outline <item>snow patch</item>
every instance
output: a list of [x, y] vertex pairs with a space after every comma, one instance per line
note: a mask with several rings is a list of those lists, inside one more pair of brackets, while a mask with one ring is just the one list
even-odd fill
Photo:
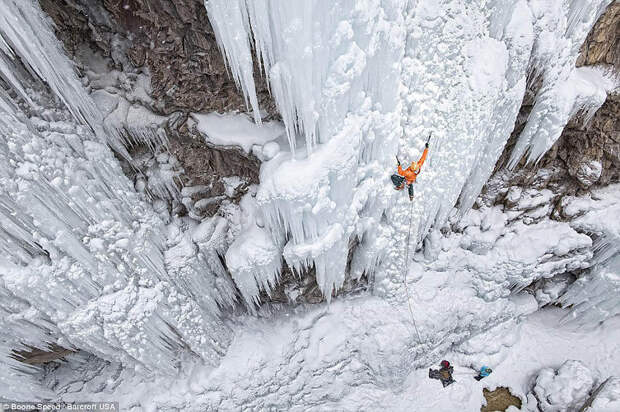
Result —
[[[284, 127], [277, 121], [265, 122], [259, 125], [252, 122], [246, 115], [230, 113], [224, 114], [214, 113], [204, 114], [192, 113], [191, 115], [196, 123], [196, 128], [205, 138], [205, 142], [218, 146], [237, 146], [247, 153], [251, 153], [253, 145], [263, 147], [276, 140], [284, 134]], [[275, 156], [273, 143], [267, 147], [268, 154], [271, 157]]]

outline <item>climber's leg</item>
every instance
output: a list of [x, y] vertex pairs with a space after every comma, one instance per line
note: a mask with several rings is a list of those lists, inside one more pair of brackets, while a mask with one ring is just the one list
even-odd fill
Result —
[[393, 174], [391, 177], [391, 180], [394, 185], [396, 190], [401, 190], [404, 188], [404, 184], [405, 178], [397, 174]]
[[411, 202], [413, 199], [414, 195], [413, 184], [409, 184], [408, 187], [408, 192], [410, 200]]

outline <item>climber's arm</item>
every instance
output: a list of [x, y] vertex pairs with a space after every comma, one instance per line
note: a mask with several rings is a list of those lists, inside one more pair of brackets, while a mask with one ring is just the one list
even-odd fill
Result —
[[424, 150], [422, 155], [418, 163], [419, 167], [421, 168], [425, 161], [427, 157], [428, 153], [428, 145]]

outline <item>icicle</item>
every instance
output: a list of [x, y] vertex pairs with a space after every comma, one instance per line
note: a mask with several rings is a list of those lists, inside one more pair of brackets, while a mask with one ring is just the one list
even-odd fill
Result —
[[253, 74], [253, 64], [249, 38], [250, 34], [247, 30], [247, 14], [244, 9], [245, 7], [244, 0], [231, 0], [225, 1], [205, 0], [205, 6], [208, 12], [220, 49], [225, 56], [236, 84], [242, 89], [246, 102], [252, 109], [256, 123], [261, 124], [261, 119]]
[[[36, 1], [28, 0], [7, 0], [0, 3], [0, 51], [3, 55], [0, 59], [0, 75], [9, 81], [23, 97], [25, 93], [12, 73], [16, 69], [7, 64], [7, 59], [14, 59], [18, 56], [29, 70], [48, 84], [56, 96], [58, 96], [76, 120], [89, 125], [99, 138], [108, 142], [116, 151], [129, 158], [128, 154], [120, 142], [120, 137], [113, 131], [103, 129], [101, 114], [77, 77], [73, 66], [64, 54], [62, 47], [47, 19]], [[31, 102], [27, 96], [26, 101]]]
[[[11, 101], [8, 93], [2, 93], [0, 102], [0, 246], [2, 252], [0, 278], [0, 296], [19, 296], [24, 302], [0, 310], [7, 312], [4, 332], [18, 340], [26, 330], [31, 340], [23, 340], [36, 347], [45, 347], [49, 341], [62, 341], [106, 359], [118, 361], [146, 372], [175, 372], [178, 351], [188, 348], [208, 363], [216, 363], [228, 341], [228, 329], [219, 318], [220, 308], [231, 304], [234, 299], [234, 289], [226, 277], [217, 254], [223, 254], [224, 225], [216, 224], [211, 237], [201, 236], [193, 239], [198, 249], [182, 263], [194, 267], [194, 276], [199, 276], [205, 286], [199, 289], [197, 279], [187, 282], [177, 281], [172, 270], [168, 271], [164, 255], [166, 249], [165, 226], [153, 211], [137, 194], [108, 147], [98, 141], [88, 128], [68, 121], [49, 122], [37, 117], [37, 107], [32, 108], [34, 115], [30, 120]], [[31, 312], [26, 324], [17, 316], [24, 311]], [[18, 341], [10, 340], [12, 348], [18, 347]]]
[[[535, 23], [536, 41], [534, 45], [532, 59], [534, 66], [532, 70], [538, 74], [542, 83], [524, 129], [521, 133], [511, 155], [508, 165], [513, 169], [525, 155], [528, 163], [536, 163], [555, 142], [570, 119], [576, 113], [576, 102], [584, 98], [582, 93], [586, 93], [585, 99], [592, 91], [574, 84], [582, 69], [576, 69], [575, 65], [581, 45], [600, 15], [611, 2], [610, 0], [571, 1], [567, 10], [561, 3], [537, 1], [532, 2], [531, 6], [537, 13]], [[598, 97], [586, 106], [595, 110], [603, 103]]]

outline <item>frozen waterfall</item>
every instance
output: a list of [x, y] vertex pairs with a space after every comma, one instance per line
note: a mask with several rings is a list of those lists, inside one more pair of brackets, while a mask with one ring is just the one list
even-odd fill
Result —
[[[89, 93], [36, 0], [3, 0], [0, 4], [0, 392], [26, 399], [39, 389], [31, 368], [9, 356], [10, 351], [56, 346], [83, 351], [146, 376], [178, 373], [184, 361], [217, 365], [235, 338], [235, 307], [242, 298], [252, 312], [261, 304], [261, 293], [275, 288], [285, 265], [296, 275], [315, 272], [318, 289], [329, 302], [348, 279], [372, 278], [373, 301], [340, 303], [346, 318], [307, 311], [308, 327], [291, 320], [291, 347], [311, 339], [311, 329], [325, 316], [364, 343], [363, 356], [381, 351], [380, 343], [364, 341], [367, 329], [397, 336], [401, 354], [386, 359], [393, 370], [430, 359], [429, 348], [444, 349], [522, 315], [537, 303], [520, 304], [509, 299], [509, 289], [576, 268], [589, 271], [562, 299], [575, 306], [574, 313], [596, 320], [617, 313], [617, 273], [617, 230], [596, 227], [592, 221], [604, 220], [596, 209], [573, 223], [598, 236], [599, 244], [616, 253], [590, 267], [591, 239], [563, 222], [528, 226], [516, 223], [510, 228], [499, 209], [476, 211], [453, 239], [440, 239], [440, 229], [471, 209], [506, 146], [528, 87], [536, 94], [532, 112], [511, 154], [510, 166], [539, 160], [558, 138], [570, 118], [581, 112], [587, 121], [617, 84], [600, 68], [574, 68], [580, 45], [610, 0], [497, 0], [412, 0], [205, 0], [205, 7], [229, 70], [258, 126], [262, 123], [254, 76], [265, 76], [283, 123], [289, 147], [282, 150], [269, 139], [258, 182], [230, 211], [202, 219], [176, 215], [136, 190], [121, 168], [119, 158], [129, 159], [132, 143], [167, 149], [167, 139], [132, 121], [148, 111], [136, 108], [101, 91]], [[413, 342], [403, 318], [404, 276], [434, 272], [417, 286], [420, 293], [432, 297], [438, 284], [458, 292], [438, 299], [426, 316], [440, 321], [423, 327], [424, 342]], [[406, 163], [418, 159], [431, 132], [430, 156], [416, 183], [413, 203], [389, 184], [397, 156]], [[556, 234], [578, 239], [552, 254], [504, 251], [527, 237], [557, 228]], [[423, 267], [420, 246], [425, 242], [428, 256], [443, 254], [433, 267]], [[180, 192], [171, 178], [161, 182], [161, 193], [171, 198]], [[316, 363], [304, 371], [310, 376], [329, 366]], [[358, 365], [352, 361], [349, 382], [356, 382]], [[369, 368], [380, 370], [385, 359], [377, 356]], [[337, 364], [345, 354], [334, 351], [328, 361]], [[184, 113], [198, 123], [210, 115]], [[478, 265], [479, 250], [492, 257]], [[118, 115], [125, 126], [105, 122]], [[518, 271], [505, 267], [516, 256]], [[463, 328], [454, 312], [468, 317]], [[393, 376], [381, 370], [386, 385]], [[372, 311], [361, 327], [356, 321]], [[386, 323], [384, 313], [396, 314]]]
[[[86, 350], [106, 360], [119, 361], [144, 373], [161, 372], [177, 373], [179, 354], [187, 352], [210, 363], [216, 363], [228, 344], [229, 330], [220, 319], [220, 309], [230, 305], [234, 298], [234, 288], [217, 255], [225, 254], [227, 221], [215, 217], [174, 236], [182, 222], [155, 212], [150, 204], [135, 191], [107, 144], [127, 155], [117, 136], [103, 130], [101, 115], [76, 75], [44, 15], [34, 2], [8, 0], [0, 5], [0, 76], [10, 87], [0, 89], [0, 294], [0, 315], [1, 381], [10, 368], [27, 375], [29, 368], [15, 366], [5, 349], [47, 348], [51, 344]], [[66, 109], [56, 107], [55, 96], [63, 102]]]
[[[490, 175], [512, 131], [529, 80], [543, 79], [532, 114], [512, 154], [513, 165], [527, 152], [529, 161], [537, 160], [559, 136], [571, 116], [581, 109], [593, 113], [603, 102], [610, 83], [602, 76], [588, 76], [591, 81], [566, 83], [569, 78], [584, 77], [573, 68], [579, 49], [591, 27], [610, 1], [594, 0], [556, 3], [539, 0], [506, 0], [490, 3], [379, 0], [369, 1], [292, 1], [285, 4], [268, 0], [205, 0], [206, 8], [231, 70], [250, 102], [257, 102], [252, 72], [254, 52], [269, 84], [287, 130], [291, 152], [263, 164], [257, 200], [272, 238], [266, 248], [281, 248], [287, 265], [299, 269], [315, 267], [320, 288], [328, 298], [343, 284], [349, 243], [359, 243], [352, 256], [351, 274], [376, 273], [379, 287], [389, 294], [391, 284], [403, 271], [403, 245], [407, 235], [408, 205], [387, 189], [389, 172], [395, 168], [394, 155], [411, 162], [420, 156], [427, 134], [433, 132], [429, 164], [420, 175], [413, 212], [413, 249], [433, 226], [440, 229], [457, 203], [461, 213], [469, 210]], [[235, 252], [233, 272], [243, 279], [244, 295], [256, 295], [257, 285], [268, 288], [280, 264], [278, 257], [251, 273], [255, 259], [249, 250]], [[305, 145], [305, 154], [299, 153], [299, 144]], [[240, 254], [246, 255], [246, 264], [241, 264]], [[246, 277], [256, 278], [251, 285]]]

